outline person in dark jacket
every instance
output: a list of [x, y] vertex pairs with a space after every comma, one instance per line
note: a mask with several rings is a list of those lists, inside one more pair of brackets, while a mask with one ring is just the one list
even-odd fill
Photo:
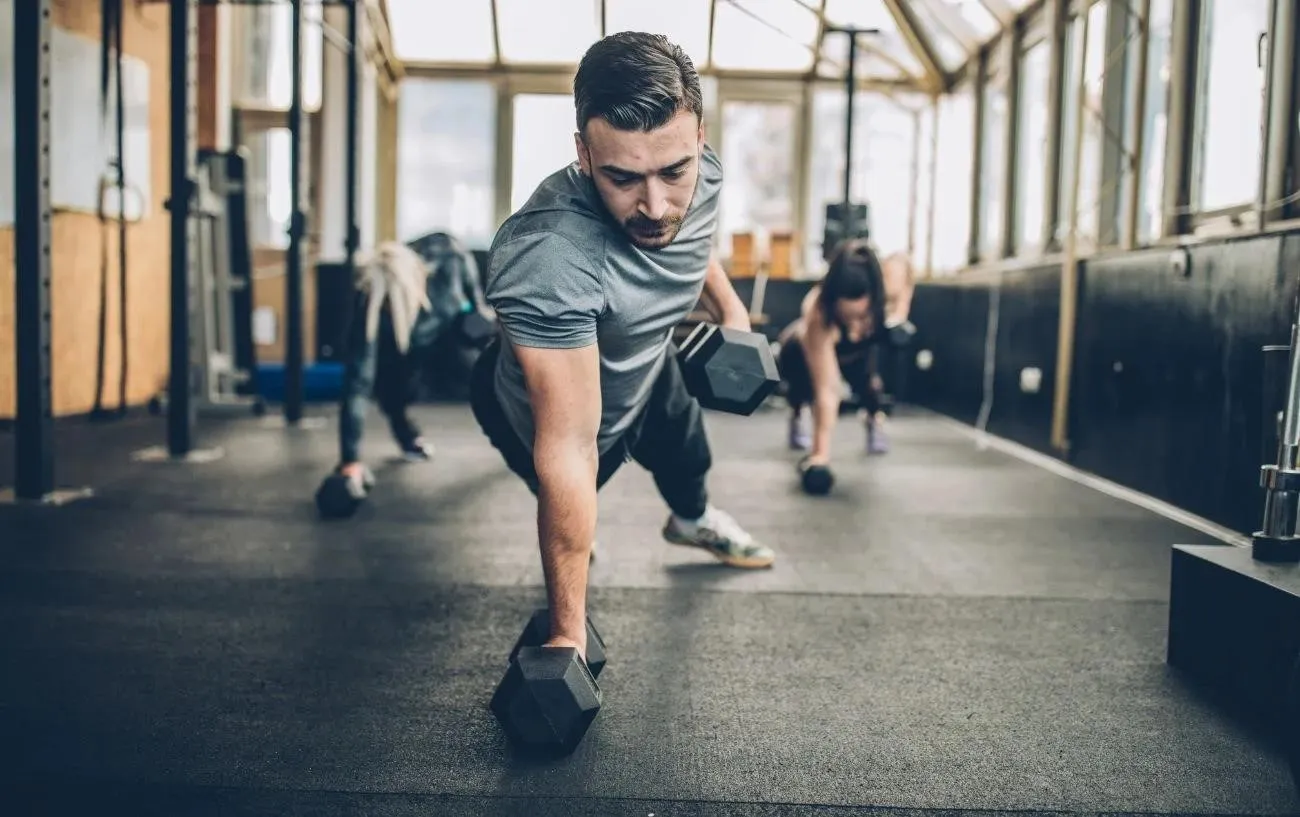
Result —
[[360, 463], [359, 446], [369, 402], [373, 396], [388, 421], [391, 433], [405, 460], [416, 461], [431, 459], [434, 448], [411, 418], [408, 410], [425, 359], [449, 332], [455, 332], [463, 317], [471, 312], [488, 313], [474, 256], [451, 234], [434, 232], [405, 243], [384, 242], [357, 265], [352, 317], [347, 345], [340, 411], [340, 473], [360, 476], [365, 467]]

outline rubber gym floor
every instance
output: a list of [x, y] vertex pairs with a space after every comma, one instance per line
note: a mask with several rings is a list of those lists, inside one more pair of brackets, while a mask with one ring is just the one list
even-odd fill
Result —
[[[861, 428], [841, 423], [836, 494], [815, 500], [797, 493], [781, 412], [708, 417], [715, 453], [713, 499], [780, 550], [774, 570], [742, 573], [660, 539], [665, 512], [648, 475], [631, 464], [601, 493], [600, 551], [592, 572], [591, 610], [609, 646], [603, 710], [574, 756], [547, 764], [514, 760], [486, 706], [514, 639], [542, 596], [532, 497], [504, 467], [463, 406], [433, 404], [416, 413], [439, 448], [435, 463], [395, 465], [380, 417], [372, 414], [365, 448], [381, 482], [366, 508], [352, 521], [324, 524], [315, 518], [311, 495], [336, 453], [334, 424], [285, 430], [275, 418], [204, 421], [200, 444], [224, 450], [215, 463], [179, 464], [135, 461], [131, 452], [163, 441], [162, 419], [58, 425], [58, 481], [94, 487], [95, 496], [61, 508], [0, 506], [0, 716], [8, 758], [0, 767], [0, 812], [9, 815], [550, 815], [667, 817], [1100, 813], [1285, 814], [1300, 810], [1283, 758], [1181, 681], [1164, 663], [1170, 545], [1213, 539], [973, 440], [948, 420], [911, 409], [896, 419], [889, 456], [860, 457]], [[13, 436], [0, 434], [0, 463], [11, 468]]]

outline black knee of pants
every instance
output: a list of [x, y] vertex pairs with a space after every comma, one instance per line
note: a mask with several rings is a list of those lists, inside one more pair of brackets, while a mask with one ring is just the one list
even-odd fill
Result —
[[810, 372], [802, 346], [797, 339], [792, 338], [783, 344], [778, 355], [778, 372], [786, 386], [786, 401], [791, 408], [798, 409], [813, 402], [814, 395]]
[[[711, 454], [699, 405], [687, 392], [675, 358], [674, 349], [670, 346], [662, 369], [654, 384], [647, 404], [629, 431], [600, 456], [597, 471], [597, 488], [603, 487], [629, 457], [650, 471], [663, 498], [673, 512], [684, 519], [698, 519], [707, 509], [706, 475], [711, 466]], [[506, 418], [495, 393], [494, 376], [500, 350], [495, 340], [476, 361], [471, 380], [471, 407], [481, 428], [512, 471], [522, 478], [536, 496], [538, 481], [532, 455]]]
[[[786, 384], [786, 400], [791, 408], [800, 408], [813, 402], [815, 394], [810, 371], [802, 345], [793, 339], [783, 345], [778, 356], [778, 368], [780, 376]], [[836, 357], [841, 378], [847, 383], [860, 405], [872, 414], [880, 410], [880, 394], [872, 387], [869, 352], [863, 352], [851, 357]]]
[[881, 404], [880, 394], [873, 386], [872, 382], [869, 352], [865, 352], [856, 357], [840, 361], [840, 369], [841, 375], [848, 384], [860, 407], [872, 415], [880, 411]]
[[[539, 481], [532, 453], [511, 425], [501, 406], [495, 390], [495, 371], [500, 352], [499, 341], [493, 340], [483, 351], [474, 363], [470, 379], [470, 401], [471, 409], [481, 429], [501, 455], [508, 468], [523, 480], [535, 497], [539, 492]], [[604, 486], [626, 459], [625, 446], [617, 445], [600, 456], [597, 468], [597, 490]]]
[[703, 516], [708, 506], [707, 475], [712, 466], [711, 452], [700, 406], [687, 390], [676, 357], [676, 348], [669, 344], [663, 366], [653, 386], [649, 400], [632, 433], [629, 448], [632, 458], [651, 472], [659, 492], [674, 514], [684, 519], [693, 520]]
[[420, 431], [409, 417], [408, 408], [414, 396], [415, 386], [415, 368], [411, 353], [404, 354], [398, 349], [390, 322], [382, 326], [378, 339], [375, 380], [376, 401], [387, 418], [394, 438], [402, 446], [408, 445], [420, 435]]

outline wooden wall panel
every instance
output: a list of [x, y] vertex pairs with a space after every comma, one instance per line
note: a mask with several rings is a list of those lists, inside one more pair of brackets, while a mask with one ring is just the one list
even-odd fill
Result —
[[[255, 310], [268, 308], [275, 315], [275, 337], [271, 344], [256, 344], [256, 354], [259, 363], [284, 363], [286, 339], [285, 311], [286, 295], [285, 253], [277, 250], [259, 249], [254, 254], [253, 306]], [[309, 254], [305, 261], [303, 273], [303, 343], [305, 364], [311, 364], [316, 359], [316, 276], [314, 260]]]
[[[168, 219], [162, 203], [168, 195], [168, 93], [169, 89], [168, 10], [163, 4], [127, 4], [124, 20], [124, 48], [127, 53], [143, 60], [150, 70], [151, 172], [152, 197], [144, 219], [129, 226], [127, 276], [128, 322], [128, 404], [144, 404], [165, 382], [168, 367], [169, 289], [169, 252]], [[54, 413], [61, 415], [84, 413], [94, 406], [103, 255], [108, 257], [108, 314], [104, 406], [116, 406], [122, 352], [119, 342], [117, 299], [119, 288], [115, 226], [107, 231], [93, 214], [57, 212], [52, 225], [51, 345]], [[1, 228], [0, 233], [0, 417], [12, 417], [15, 409], [12, 228]], [[54, 24], [79, 35], [100, 38], [99, 0], [65, 0], [54, 5]], [[98, 76], [87, 76], [85, 82], [98, 83]]]

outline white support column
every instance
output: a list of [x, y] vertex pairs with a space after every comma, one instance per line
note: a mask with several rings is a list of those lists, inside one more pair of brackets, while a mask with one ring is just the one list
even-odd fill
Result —
[[[320, 238], [319, 259], [325, 263], [340, 263], [346, 261], [346, 175], [344, 171], [346, 151], [346, 76], [347, 54], [334, 44], [325, 41], [323, 57], [323, 80], [321, 118], [321, 152], [319, 188], [319, 212], [316, 220]], [[346, 10], [339, 7], [326, 7], [325, 21], [336, 30], [346, 30]]]
[[222, 4], [214, 7], [216, 24], [215, 39], [215, 75], [214, 148], [220, 151], [230, 150], [233, 146], [233, 83], [236, 30], [234, 24], [232, 6]]
[[360, 238], [360, 249], [364, 251], [375, 245], [377, 232], [377, 185], [380, 155], [378, 141], [379, 94], [378, 71], [374, 64], [368, 61], [363, 65], [359, 85], [359, 106], [360, 126], [358, 130], [358, 154], [360, 158], [358, 165], [358, 215]]

